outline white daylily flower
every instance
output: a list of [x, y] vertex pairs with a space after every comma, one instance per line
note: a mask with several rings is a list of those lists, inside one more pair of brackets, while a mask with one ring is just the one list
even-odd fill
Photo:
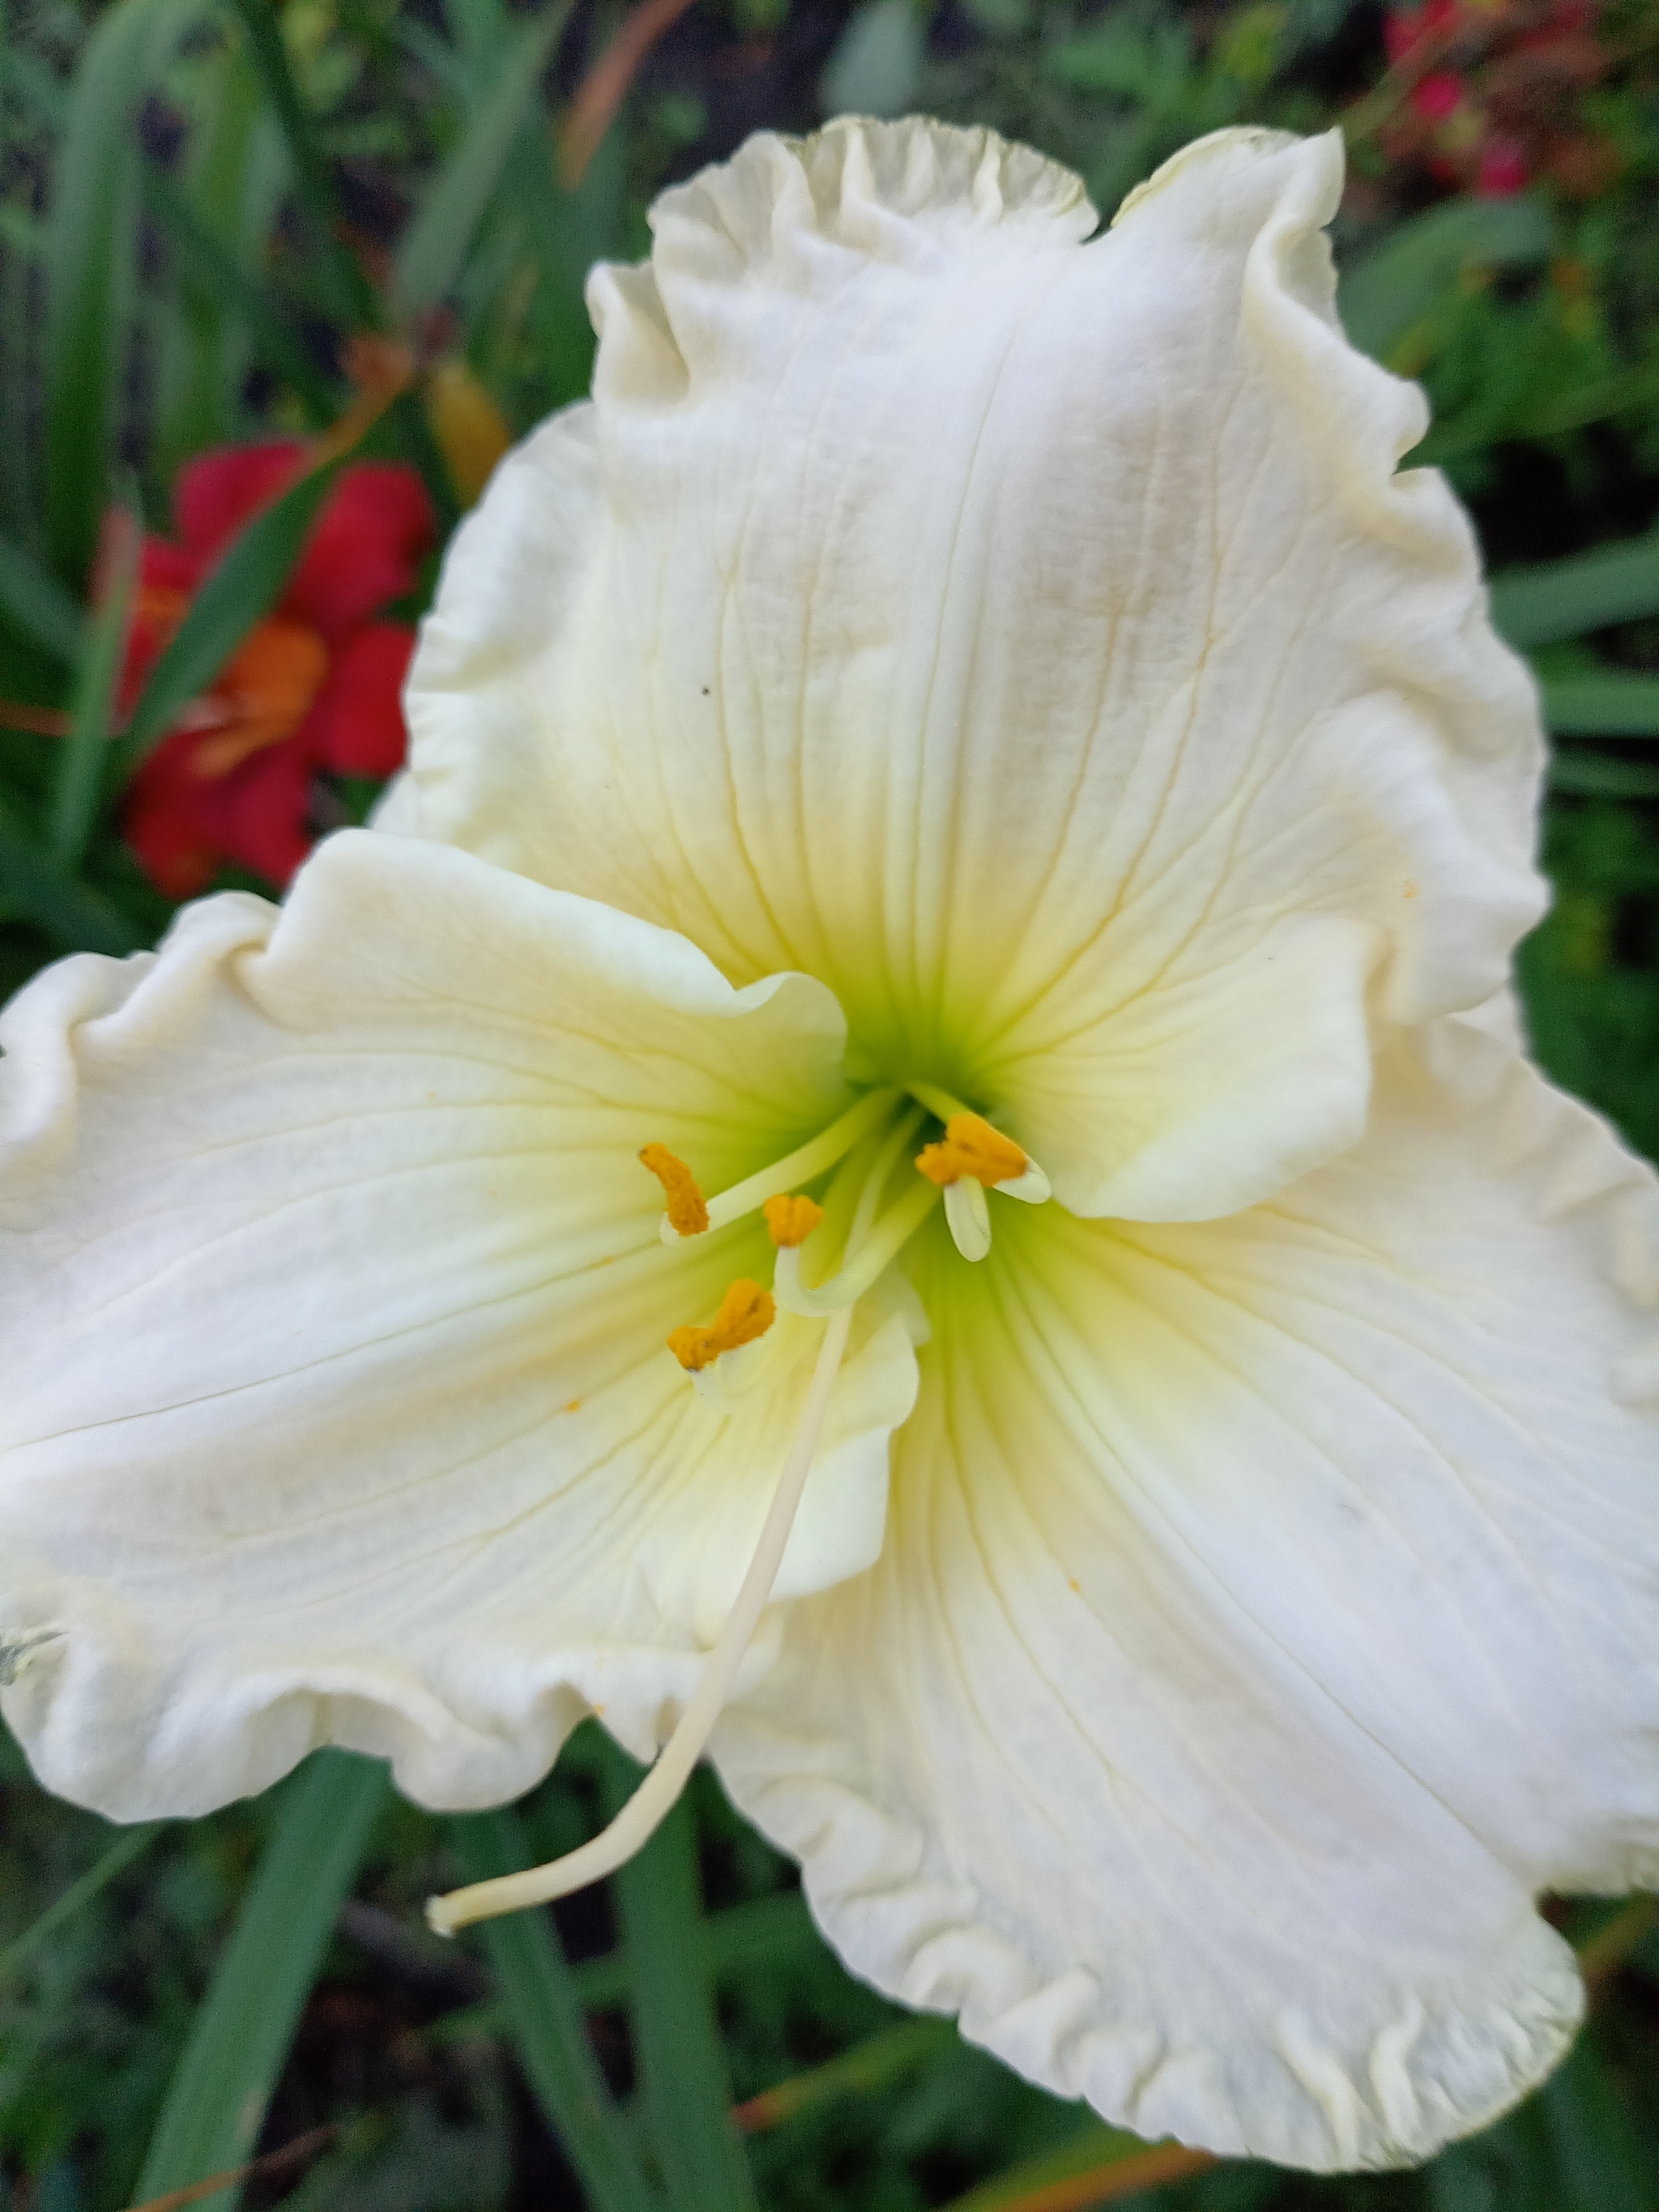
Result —
[[1344, 343], [1321, 232], [1340, 191], [1339, 142], [1224, 132], [1161, 170], [1102, 239], [1074, 178], [991, 137], [915, 123], [768, 137], [658, 203], [651, 264], [595, 274], [596, 392], [510, 457], [454, 545], [411, 685], [414, 762], [380, 826], [325, 844], [282, 910], [237, 896], [186, 910], [156, 957], [63, 963], [4, 1018], [3, 1709], [48, 1786], [121, 1818], [198, 1811], [267, 1784], [322, 1741], [385, 1754], [424, 1802], [482, 1805], [532, 1784], [588, 1710], [647, 1756], [688, 1706], [736, 1801], [802, 1862], [814, 1911], [853, 1968], [1139, 2131], [1325, 2168], [1414, 2159], [1503, 2109], [1560, 2054], [1582, 2002], [1571, 1954], [1532, 1907], [1544, 1885], [1617, 1888], [1659, 1874], [1655, 1181], [1530, 1070], [1498, 1013], [1511, 945], [1540, 908], [1530, 851], [1540, 749], [1528, 679], [1488, 629], [1468, 527], [1437, 477], [1395, 469], [1424, 427], [1422, 400]]

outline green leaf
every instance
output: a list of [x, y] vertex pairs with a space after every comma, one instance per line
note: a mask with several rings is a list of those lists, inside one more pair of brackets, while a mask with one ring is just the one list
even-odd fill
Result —
[[11, 1978], [54, 1936], [101, 1893], [114, 1880], [147, 1850], [165, 1824], [149, 1823], [125, 1830], [87, 1872], [78, 1878], [25, 1931], [0, 1953], [0, 1985]]
[[137, 517], [127, 517], [124, 546], [104, 604], [88, 632], [71, 700], [70, 733], [58, 757], [49, 841], [52, 856], [67, 870], [77, 870], [96, 816], [111, 737], [116, 690], [124, 659], [132, 592], [137, 573], [142, 538]]
[[[660, 2212], [659, 2201], [645, 2182], [621, 2116], [611, 2101], [586, 2033], [582, 2005], [550, 1918], [544, 1911], [526, 1911], [483, 1923], [477, 1931], [501, 1990], [507, 2019], [526, 2074], [597, 2212]], [[527, 1868], [533, 1861], [518, 1815], [506, 1810], [456, 1818], [450, 1831], [469, 1882]]]
[[956, 2046], [959, 2038], [953, 2021], [925, 2016], [900, 2024], [859, 2043], [823, 2063], [749, 2099], [738, 2110], [739, 2124], [749, 2133], [769, 2129], [849, 2096], [886, 2088], [921, 2066], [939, 2051]]
[[1659, 767], [1623, 761], [1596, 753], [1576, 751], [1553, 754], [1548, 769], [1548, 786], [1553, 792], [1576, 796], [1650, 799], [1659, 796]]
[[1048, 2207], [1090, 2208], [1191, 2176], [1215, 2163], [1208, 2154], [1171, 2143], [1153, 2145], [1133, 2135], [1096, 2122], [1055, 2150], [1026, 2160], [951, 2203], [948, 2212], [1048, 2212]]
[[[746, 2157], [731, 2113], [731, 2090], [703, 1935], [695, 1825], [689, 1803], [683, 1798], [642, 1850], [611, 1878], [622, 1941], [635, 1963], [630, 2006], [636, 2063], [651, 2137], [674, 2212], [742, 2212], [757, 2203]], [[602, 1750], [601, 1780], [614, 1812], [637, 1785], [642, 1770], [608, 1744]]]
[[333, 311], [347, 326], [361, 330], [380, 329], [383, 322], [379, 301], [362, 269], [338, 237], [339, 207], [328, 166], [289, 66], [278, 21], [270, 0], [234, 0], [247, 31], [255, 63], [289, 143], [295, 170], [295, 195], [313, 235], [316, 267], [332, 298]]
[[190, 702], [208, 688], [249, 632], [278, 601], [315, 520], [348, 457], [343, 455], [301, 476], [281, 496], [255, 516], [233, 541], [196, 594], [182, 623], [149, 676], [123, 738], [111, 749], [112, 776], [125, 782]]
[[[824, 1954], [825, 1947], [800, 1893], [793, 1891], [745, 1901], [704, 1918], [700, 1924], [699, 1960], [716, 1984], [755, 1971], [775, 1970], [780, 1964]], [[624, 1947], [574, 1964], [568, 1970], [575, 1996], [584, 2012], [603, 2011], [628, 2002], [635, 1978], [633, 1958]], [[426, 2031], [430, 2039], [441, 2043], [501, 2033], [506, 2019], [501, 2005], [493, 1999], [444, 2015]]]
[[539, 83], [569, 16], [571, 0], [554, 0], [520, 32], [490, 94], [478, 104], [459, 143], [428, 188], [398, 249], [392, 301], [399, 318], [411, 319], [439, 303], [451, 289], [491, 197], [506, 171], [518, 132], [532, 109], [539, 110]]
[[1497, 628], [1511, 644], [1523, 650], [1572, 637], [1605, 626], [1659, 614], [1659, 531], [1637, 538], [1603, 546], [1557, 561], [1502, 572], [1491, 581], [1492, 616]]
[[63, 578], [79, 584], [91, 567], [106, 495], [135, 283], [139, 156], [134, 125], [137, 104], [200, 0], [119, 0], [96, 21], [77, 70], [52, 173], [46, 369], [45, 499], [47, 542], [54, 566]]
[[168, 237], [178, 258], [180, 277], [185, 285], [213, 292], [221, 304], [230, 306], [245, 319], [260, 359], [287, 382], [305, 406], [313, 425], [322, 427], [332, 420], [337, 410], [330, 383], [278, 302], [240, 263], [222, 240], [196, 215], [185, 198], [163, 173], [147, 164], [143, 173], [143, 192], [145, 208]]
[[912, 0], [864, 0], [851, 18], [824, 67], [820, 80], [820, 102], [825, 114], [855, 113], [886, 117], [900, 115], [915, 104], [926, 46], [926, 22]]
[[[354, 1884], [372, 1828], [386, 1799], [389, 1778], [385, 1765], [334, 1750], [316, 1753], [283, 1789], [278, 1816], [171, 2082], [133, 2194], [140, 2201], [195, 2183], [249, 2160], [343, 1899]], [[240, 2198], [238, 2186], [202, 2200], [226, 2212]]]
[[85, 622], [80, 603], [23, 550], [0, 539], [0, 611], [22, 635], [68, 666], [75, 665], [80, 658], [85, 637]]
[[1544, 679], [1542, 685], [1545, 720], [1553, 733], [1567, 736], [1659, 737], [1659, 677], [1609, 670], [1602, 672]]
[[1458, 199], [1437, 206], [1401, 223], [1382, 241], [1343, 272], [1337, 297], [1341, 319], [1352, 341], [1363, 350], [1379, 359], [1434, 307], [1444, 288], [1468, 267], [1524, 264], [1545, 261], [1554, 247], [1554, 224], [1547, 206], [1527, 194], [1503, 199]]
[[67, 950], [94, 951], [118, 957], [139, 950], [146, 938], [108, 897], [79, 881], [40, 849], [36, 839], [3, 802], [0, 800], [0, 890], [38, 927]]
[[1565, 2212], [1650, 2212], [1654, 2202], [1651, 2157], [1616, 2081], [1596, 2049], [1593, 2033], [1583, 2036], [1540, 2093], [1540, 2105], [1562, 2187], [1558, 2200]]

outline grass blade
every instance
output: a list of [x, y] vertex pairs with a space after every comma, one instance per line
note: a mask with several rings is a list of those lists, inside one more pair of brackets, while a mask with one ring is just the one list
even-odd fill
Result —
[[339, 239], [337, 228], [340, 211], [327, 163], [303, 104], [287, 57], [277, 19], [270, 0], [234, 0], [248, 33], [252, 54], [268, 97], [283, 128], [294, 164], [295, 194], [314, 237], [319, 270], [334, 298], [335, 310], [346, 327], [365, 331], [380, 329], [383, 320], [378, 299], [360, 264]]
[[79, 881], [40, 849], [35, 839], [3, 802], [0, 800], [0, 890], [40, 929], [67, 950], [94, 951], [119, 957], [142, 948], [145, 936], [108, 897]]
[[213, 293], [221, 302], [229, 302], [245, 319], [263, 362], [284, 380], [304, 406], [314, 428], [326, 426], [338, 410], [329, 381], [302, 339], [267, 289], [241, 267], [232, 251], [197, 216], [178, 187], [153, 166], [145, 165], [143, 184], [143, 204], [173, 245], [183, 283]]
[[125, 782], [187, 704], [208, 687], [250, 631], [276, 605], [303, 548], [307, 537], [348, 457], [342, 455], [301, 475], [282, 495], [254, 517], [231, 544], [195, 596], [179, 628], [153, 670], [122, 738], [110, 749], [112, 776]]
[[761, 2132], [847, 2097], [884, 2088], [921, 2067], [939, 2051], [953, 2047], [959, 2039], [952, 2021], [927, 2015], [904, 2022], [857, 2044], [823, 2063], [775, 2086], [734, 2108], [734, 2123], [745, 2133]]
[[1659, 613], [1659, 532], [1601, 547], [1555, 562], [1509, 570], [1491, 580], [1492, 613], [1495, 625], [1510, 643], [1523, 650], [1578, 635], [1599, 628]]
[[1528, 264], [1547, 260], [1554, 246], [1554, 222], [1542, 202], [1527, 194], [1511, 198], [1460, 198], [1431, 208], [1395, 226], [1383, 241], [1342, 272], [1337, 302], [1344, 327], [1357, 347], [1379, 359], [1433, 308], [1444, 289], [1468, 267]]
[[1544, 717], [1550, 730], [1559, 736], [1659, 737], [1659, 677], [1610, 670], [1543, 680]]
[[1547, 780], [1551, 792], [1570, 795], [1644, 800], [1659, 799], [1659, 767], [1628, 762], [1591, 752], [1556, 753], [1551, 758]]
[[[611, 1878], [622, 1939], [635, 1962], [630, 2006], [636, 2060], [651, 2136], [674, 2212], [740, 2212], [757, 2204], [752, 2178], [731, 2112], [731, 2090], [703, 1936], [695, 1826], [690, 1805], [683, 1798], [644, 1849]], [[639, 1781], [640, 1768], [608, 1746], [601, 1776], [613, 1810], [617, 1810]]]
[[1217, 2164], [1212, 2154], [1174, 2143], [1149, 2145], [1139, 2137], [1100, 2124], [1085, 2129], [1061, 2148], [1024, 2162], [952, 2203], [947, 2212], [1084, 2212], [1117, 2199], [1190, 2178]]
[[[386, 1798], [389, 1778], [385, 1765], [332, 1750], [316, 1753], [283, 1789], [280, 1813], [172, 2081], [134, 2194], [140, 2198], [158, 2197], [245, 2162], [251, 2154], [341, 1904], [356, 1879], [369, 1834]], [[228, 2212], [240, 2190], [228, 2187], [214, 2203]]]
[[95, 22], [76, 76], [52, 176], [46, 331], [45, 492], [46, 536], [52, 559], [61, 577], [79, 583], [93, 562], [105, 497], [135, 282], [139, 157], [134, 125], [136, 105], [198, 0], [120, 0]]
[[52, 856], [67, 870], [77, 871], [97, 813], [111, 734], [116, 690], [123, 663], [132, 595], [141, 551], [141, 532], [135, 518], [122, 509], [112, 537], [118, 542], [105, 603], [89, 627], [71, 701], [70, 732], [58, 760], [49, 839]]
[[270, 2180], [332, 2145], [342, 2132], [337, 2125], [329, 2124], [311, 2130], [267, 2155], [129, 2208], [131, 2212], [183, 2212], [221, 2192], [227, 2187], [256, 2179]]
[[80, 603], [27, 553], [9, 542], [0, 541], [0, 611], [22, 635], [66, 665], [74, 665], [80, 659], [85, 639], [85, 622]]
[[[702, 1942], [698, 1954], [716, 1984], [742, 1974], [823, 1953], [825, 1947], [799, 1892], [793, 1891], [747, 1901], [705, 1917], [701, 1923]], [[584, 2012], [601, 2011], [626, 2004], [634, 1987], [634, 1961], [624, 1946], [571, 1966], [568, 1971], [577, 2001]], [[432, 2041], [441, 2043], [502, 2032], [505, 2018], [500, 2003], [493, 1998], [442, 2016], [424, 2031]]]
[[74, 1917], [144, 1852], [161, 1832], [163, 1823], [149, 1823], [125, 1830], [87, 1872], [79, 1877], [19, 1936], [0, 1954], [0, 1984], [3, 1984], [26, 1964], [46, 1942]]
[[518, 133], [537, 98], [539, 83], [569, 16], [572, 0], [554, 0], [523, 30], [491, 91], [478, 105], [459, 143], [428, 189], [398, 250], [392, 294], [393, 307], [401, 319], [411, 319], [441, 301], [453, 283], [482, 217], [505, 172]]
[[[478, 1930], [503, 1998], [508, 2023], [526, 2076], [597, 2212], [660, 2212], [659, 2201], [645, 2182], [620, 2115], [611, 2100], [586, 2032], [582, 2004], [547, 1914], [527, 1911], [486, 1923]], [[450, 1827], [468, 1881], [521, 1869], [533, 1863], [520, 1820], [507, 1810], [457, 1818]]]

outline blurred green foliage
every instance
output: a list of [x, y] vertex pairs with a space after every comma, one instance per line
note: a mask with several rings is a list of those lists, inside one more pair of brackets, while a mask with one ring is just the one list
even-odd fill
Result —
[[[1104, 208], [1186, 138], [1235, 121], [1347, 130], [1354, 179], [1338, 227], [1344, 313], [1358, 342], [1429, 389], [1436, 421], [1425, 447], [1472, 503], [1510, 637], [1534, 656], [1556, 741], [1543, 848], [1558, 898], [1520, 962], [1538, 1055], [1650, 1155], [1659, 1143], [1659, 19], [1650, 0], [1592, 9], [1596, 65], [1520, 78], [1498, 0], [1443, 57], [1466, 88], [1461, 139], [1418, 112], [1411, 66], [1388, 68], [1382, 9], [1343, 0], [706, 0], [665, 29], [574, 174], [589, 69], [623, 23], [612, 0], [288, 0], [277, 17], [263, 0], [6, 0], [0, 82], [0, 993], [64, 950], [149, 943], [168, 916], [120, 840], [121, 774], [280, 590], [318, 480], [250, 531], [159, 671], [122, 744], [106, 745], [117, 615], [88, 613], [101, 522], [112, 501], [162, 528], [179, 463], [210, 445], [327, 428], [352, 403], [350, 337], [395, 336], [428, 379], [385, 408], [351, 451], [408, 459], [450, 518], [468, 495], [433, 371], [446, 363], [516, 433], [584, 388], [592, 354], [580, 283], [595, 257], [640, 252], [651, 192], [763, 124], [808, 128], [827, 105], [988, 121], [1073, 163]], [[0, 1742], [0, 2208], [106, 2212], [302, 2138], [307, 2155], [210, 2199], [337, 2212], [467, 2212], [589, 2203], [602, 2211], [1080, 2208], [1138, 2175], [1141, 2148], [851, 1980], [815, 1934], [793, 1875], [699, 1775], [685, 1813], [605, 1893], [440, 1946], [418, 1914], [428, 1892], [580, 1841], [628, 1782], [628, 1765], [591, 1726], [516, 1812], [445, 1823], [392, 1797], [374, 1769], [327, 1753], [258, 1803], [127, 1837], [44, 1796]], [[1308, 2207], [1486, 2212], [1659, 2212], [1659, 1933], [1639, 1914], [1581, 1900], [1558, 1908], [1571, 1936], [1602, 1946], [1593, 2021], [1568, 2065], [1518, 2113], [1418, 2174], [1324, 2181], [1230, 2164], [1119, 2198], [1206, 2212]], [[1525, 175], [1480, 197], [1472, 127]], [[319, 791], [318, 826], [363, 815], [372, 787]]]

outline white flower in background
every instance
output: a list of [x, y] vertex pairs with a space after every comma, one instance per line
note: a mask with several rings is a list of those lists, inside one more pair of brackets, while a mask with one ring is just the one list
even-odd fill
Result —
[[265, 1785], [321, 1741], [383, 1753], [423, 1802], [482, 1806], [532, 1784], [590, 1709], [635, 1751], [710, 1749], [732, 1797], [803, 1864], [815, 1912], [853, 1969], [1138, 2130], [1323, 2168], [1412, 2160], [1501, 2111], [1560, 2055], [1582, 2004], [1571, 1953], [1533, 1909], [1545, 1885], [1613, 1890], [1659, 1875], [1659, 1592], [1654, 1179], [1527, 1066], [1500, 1011], [1510, 947], [1542, 902], [1529, 858], [1540, 750], [1528, 678], [1488, 629], [1469, 529], [1437, 477], [1394, 470], [1424, 427], [1422, 400], [1343, 342], [1322, 234], [1340, 188], [1339, 143], [1224, 132], [1160, 171], [1103, 237], [1073, 177], [994, 137], [915, 123], [763, 138], [657, 204], [650, 264], [595, 274], [596, 392], [512, 455], [454, 544], [412, 681], [413, 764], [378, 830], [328, 842], [279, 911], [240, 895], [188, 908], [156, 957], [66, 961], [22, 993], [4, 1021], [3, 1709], [48, 1787], [123, 1819], [198, 1812]]

